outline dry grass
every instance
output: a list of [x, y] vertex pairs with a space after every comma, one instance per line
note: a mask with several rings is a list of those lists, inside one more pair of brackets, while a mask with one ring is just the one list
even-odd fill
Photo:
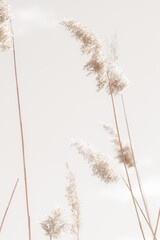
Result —
[[[125, 107], [123, 97], [122, 100], [123, 106], [126, 123], [130, 145], [131, 146], [124, 147], [122, 143], [120, 134], [119, 127], [114, 99], [115, 95], [120, 94], [126, 86], [126, 78], [122, 71], [117, 71], [117, 67], [119, 69], [117, 62], [118, 58], [117, 53], [115, 42], [110, 45], [110, 55], [105, 58], [102, 52], [103, 48], [100, 42], [95, 33], [93, 33], [87, 29], [87, 27], [82, 25], [74, 20], [64, 20], [61, 24], [65, 26], [71, 33], [73, 37], [82, 42], [81, 50], [82, 54], [86, 54], [91, 56], [91, 58], [87, 64], [83, 66], [89, 72], [87, 73], [96, 75], [97, 86], [99, 90], [105, 87], [110, 96], [113, 110], [113, 114], [115, 122], [116, 132], [116, 136], [115, 145], [119, 144], [118, 156], [121, 162], [123, 162], [127, 179], [127, 183], [126, 184], [130, 191], [135, 210], [137, 217], [142, 236], [144, 240], [146, 239], [144, 231], [138, 210], [137, 206], [140, 208], [141, 212], [145, 219], [153, 235], [153, 238], [156, 239], [156, 230], [154, 233], [150, 218], [149, 213], [145, 198], [143, 193], [139, 175], [135, 160], [128, 122]], [[139, 188], [145, 208], [147, 216], [143, 212], [141, 207], [134, 196], [133, 189], [128, 169], [128, 165], [129, 167], [133, 166], [135, 170]], [[100, 166], [96, 175], [100, 176], [104, 175], [109, 176], [110, 172], [102, 171], [103, 167], [104, 166]], [[78, 151], [83, 154], [86, 159], [85, 154], [81, 151]]]
[[[157, 240], [156, 236], [160, 217], [160, 210], [159, 210], [155, 228], [155, 231], [152, 225], [146, 199], [145, 199], [135, 158], [131, 136], [126, 109], [122, 92], [127, 86], [128, 80], [118, 63], [117, 44], [114, 37], [108, 47], [108, 56], [105, 56], [103, 49], [104, 46], [95, 33], [91, 32], [87, 27], [74, 20], [65, 20], [61, 22], [71, 34], [74, 37], [82, 43], [81, 48], [81, 53], [90, 56], [88, 61], [84, 66], [84, 70], [88, 73], [86, 74], [95, 76], [97, 88], [97, 90], [105, 89], [107, 94], [111, 99], [115, 127], [116, 131], [106, 125], [105, 127], [113, 137], [113, 142], [120, 163], [124, 165], [126, 180], [119, 172], [113, 161], [108, 158], [107, 154], [96, 150], [93, 146], [87, 144], [81, 141], [77, 141], [72, 144], [87, 161], [91, 169], [94, 176], [96, 176], [106, 183], [116, 183], [121, 177], [130, 192], [141, 233], [144, 240], [146, 240], [146, 237], [140, 216], [142, 215], [152, 234], [154, 240]], [[47, 236], [51, 239], [60, 237], [63, 233], [68, 232], [74, 236], [78, 240], [80, 239], [80, 203], [78, 195], [75, 177], [68, 164], [66, 164], [67, 176], [66, 198], [68, 202], [68, 207], [70, 208], [71, 216], [71, 220], [65, 220], [61, 208], [57, 208], [45, 220], [41, 222], [41, 226]], [[15, 43], [14, 33], [12, 24], [10, 8], [5, 0], [0, 0], [0, 48], [4, 51], [12, 48], [16, 88], [16, 92], [21, 139], [22, 156], [24, 177], [24, 184], [26, 204], [28, 229], [28, 238], [31, 240], [31, 235], [30, 212], [28, 192], [28, 185], [26, 165], [26, 159], [22, 119], [20, 95], [19, 90], [19, 83], [17, 69]], [[129, 145], [124, 145], [121, 139], [121, 135], [117, 118], [117, 110], [115, 104], [115, 97], [121, 93], [122, 102], [129, 142]], [[134, 168], [145, 211], [143, 209], [137, 200], [133, 190], [133, 184], [131, 181], [129, 169], [130, 167]], [[13, 198], [19, 179], [18, 179], [14, 187], [0, 225], [0, 231], [1, 231]]]

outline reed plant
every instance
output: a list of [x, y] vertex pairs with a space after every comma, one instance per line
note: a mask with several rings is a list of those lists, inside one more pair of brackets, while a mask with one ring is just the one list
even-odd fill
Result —
[[[160, 215], [160, 209], [156, 221], [156, 226], [154, 227], [151, 221], [150, 214], [143, 190], [137, 165], [135, 157], [127, 113], [123, 94], [123, 90], [128, 86], [128, 79], [119, 65], [117, 50], [117, 44], [115, 36], [108, 45], [108, 52], [107, 57], [104, 53], [104, 43], [99, 39], [95, 33], [91, 31], [85, 26], [75, 20], [63, 20], [60, 24], [64, 26], [71, 34], [75, 38], [81, 42], [81, 53], [86, 54], [89, 58], [84, 68], [88, 75], [93, 75], [96, 80], [97, 91], [104, 89], [109, 98], [110, 97], [113, 110], [114, 122], [115, 127], [109, 124], [103, 123], [103, 127], [111, 137], [111, 141], [116, 155], [115, 156], [124, 167], [125, 173], [125, 177], [120, 173], [117, 164], [109, 158], [107, 153], [103, 153], [90, 144], [86, 143], [83, 141], [73, 141], [72, 144], [88, 163], [93, 175], [99, 178], [107, 184], [110, 183], [115, 183], [121, 179], [124, 183], [130, 193], [137, 218], [138, 223], [143, 239], [146, 240], [146, 236], [142, 222], [141, 217], [143, 217], [152, 234], [153, 240], [157, 240], [157, 230], [159, 225]], [[49, 240], [60, 238], [63, 233], [70, 233], [76, 240], [80, 240], [80, 228], [81, 224], [80, 215], [80, 204], [75, 177], [67, 162], [66, 164], [67, 178], [66, 197], [71, 215], [71, 219], [66, 219], [65, 212], [62, 208], [55, 208], [49, 216], [41, 222], [41, 226]], [[30, 210], [28, 192], [28, 182], [26, 166], [26, 159], [24, 139], [21, 105], [16, 56], [15, 39], [12, 23], [12, 15], [8, 3], [4, 0], [0, 0], [0, 49], [3, 51], [11, 50], [13, 55], [13, 62], [15, 78], [16, 93], [21, 142], [24, 181], [24, 185], [26, 204], [27, 219], [28, 227], [28, 239], [31, 240], [31, 233]], [[115, 103], [115, 98], [120, 96], [122, 103], [125, 120], [125, 124], [128, 135], [128, 143], [125, 143], [122, 139], [119, 127], [119, 123], [117, 117], [117, 111]], [[137, 181], [143, 204], [143, 208], [139, 202], [138, 202], [134, 192], [129, 170], [131, 167], [135, 170]], [[1, 231], [10, 206], [19, 180], [18, 179], [14, 187], [0, 225], [0, 231]]]
[[[120, 176], [125, 183], [130, 192], [137, 217], [138, 222], [143, 239], [145, 240], [146, 238], [144, 230], [138, 209], [139, 208], [142, 214], [150, 229], [154, 240], [157, 240], [156, 235], [159, 218], [158, 216], [157, 222], [156, 229], [154, 230], [151, 222], [149, 212], [142, 188], [138, 170], [135, 158], [127, 116], [125, 106], [124, 99], [122, 93], [128, 84], [128, 80], [126, 76], [119, 65], [118, 61], [117, 46], [115, 39], [109, 44], [108, 55], [109, 56], [105, 56], [104, 51], [104, 47], [103, 43], [99, 39], [96, 34], [91, 31], [85, 26], [75, 20], [71, 19], [72, 20], [63, 20], [60, 24], [64, 26], [71, 34], [71, 35], [82, 43], [81, 48], [81, 53], [89, 56], [89, 60], [84, 66], [84, 70], [87, 70], [87, 75], [91, 75], [95, 76], [97, 84], [97, 90], [105, 89], [107, 93], [110, 97], [113, 110], [113, 114], [115, 122], [115, 131], [111, 125], [104, 125], [104, 127], [113, 137], [112, 141], [116, 150], [119, 161], [123, 163], [127, 179], [127, 182], [122, 175]], [[88, 162], [92, 169], [93, 174], [98, 176], [102, 180], [107, 183], [116, 181], [119, 177], [115, 168], [108, 159], [107, 155], [95, 150], [93, 147], [81, 141], [75, 141], [72, 145], [76, 147], [78, 151]], [[121, 94], [121, 99], [122, 101], [129, 141], [128, 145], [124, 145], [122, 141], [117, 118], [117, 113], [115, 103], [115, 97]], [[129, 167], [133, 167], [135, 170], [138, 183], [139, 189], [143, 202], [145, 209], [145, 214], [142, 209], [142, 208], [136, 199], [134, 195], [133, 188], [133, 184], [131, 181], [129, 170]]]
[[[47, 236], [52, 240], [52, 239], [56, 239], [62, 236], [62, 234], [67, 233], [69, 234], [77, 240], [79, 240], [80, 224], [80, 203], [78, 195], [76, 182], [75, 177], [68, 164], [67, 162], [66, 165], [66, 178], [67, 182], [66, 189], [66, 195], [65, 195], [67, 200], [69, 209], [60, 208], [60, 207], [55, 208], [47, 218], [40, 223], [42, 228]], [[65, 212], [66, 214], [67, 210], [70, 210], [70, 218], [65, 217]]]
[[24, 175], [25, 188], [26, 204], [27, 215], [28, 225], [28, 232], [29, 240], [31, 240], [31, 234], [30, 217], [29, 206], [28, 193], [27, 174], [26, 167], [25, 152], [24, 137], [23, 130], [22, 117], [20, 99], [19, 88], [18, 77], [17, 68], [16, 57], [15, 44], [15, 40], [14, 33], [12, 25], [12, 15], [11, 13], [9, 4], [4, 0], [0, 0], [0, 48], [4, 51], [11, 49], [13, 54], [13, 60], [15, 76], [16, 92], [18, 111], [19, 122], [20, 128], [21, 138], [22, 156]]

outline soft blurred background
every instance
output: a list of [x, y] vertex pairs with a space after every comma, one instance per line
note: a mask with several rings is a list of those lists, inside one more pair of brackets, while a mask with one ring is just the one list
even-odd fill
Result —
[[[70, 146], [71, 139], [82, 139], [93, 144], [99, 149], [108, 153], [112, 158], [113, 154], [107, 134], [99, 124], [100, 120], [114, 125], [113, 115], [110, 97], [103, 91], [96, 93], [96, 83], [94, 77], [86, 77], [83, 67], [87, 58], [80, 55], [80, 43], [75, 41], [63, 27], [58, 24], [63, 18], [74, 18], [86, 25], [102, 39], [109, 39], [112, 34], [117, 33], [119, 58], [119, 62], [129, 79], [130, 84], [124, 93], [130, 128], [138, 167], [143, 187], [148, 204], [152, 221], [155, 226], [160, 200], [160, 155], [159, 151], [160, 145], [159, 137], [160, 133], [160, 115], [159, 111], [160, 97], [160, 16], [159, 12], [160, 4], [158, 0], [37, 0], [17, 0], [10, 2], [14, 16], [13, 23], [14, 28], [23, 122], [25, 143], [31, 221], [32, 239], [41, 240], [47, 239], [39, 224], [57, 205], [68, 208], [65, 196], [66, 179], [65, 162], [68, 161], [76, 177], [78, 193], [81, 204], [81, 222], [80, 239], [105, 240], [129, 240], [142, 239], [131, 198], [126, 186], [122, 183], [105, 185], [97, 178], [92, 176], [89, 168], [77, 151]], [[14, 185], [18, 176], [20, 180], [0, 236], [0, 239], [7, 240], [15, 239], [17, 240], [28, 239], [26, 209], [23, 174], [20, 132], [14, 75], [12, 51], [0, 53], [1, 70], [0, 91], [0, 200], [0, 220], [1, 220]], [[116, 97], [116, 103], [122, 139], [127, 140], [127, 135], [120, 97]], [[130, 169], [135, 195], [140, 202], [140, 197], [137, 186], [134, 171]], [[148, 240], [153, 239], [144, 222], [145, 232]], [[68, 239], [72, 236], [65, 236], [61, 239]], [[160, 235], [160, 227], [157, 234]]]

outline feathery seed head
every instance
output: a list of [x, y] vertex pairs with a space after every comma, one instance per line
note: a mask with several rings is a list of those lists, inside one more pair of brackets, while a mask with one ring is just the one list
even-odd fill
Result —
[[0, 2], [0, 24], [2, 24], [7, 21], [11, 19], [11, 14], [10, 7], [6, 1], [2, 0]]
[[[101, 160], [97, 162], [96, 162], [93, 164], [92, 169], [93, 175], [97, 176], [98, 177], [106, 183], [112, 182], [116, 182], [118, 180], [117, 173], [113, 167], [111, 169], [111, 165], [107, 164], [109, 163]], [[108, 172], [112, 172], [112, 174], [108, 174]]]
[[119, 175], [117, 170], [113, 164], [113, 163], [110, 162], [107, 155], [101, 152], [94, 149], [91, 145], [85, 144], [85, 143], [81, 141], [78, 141], [74, 143], [71, 145], [75, 146], [79, 153], [88, 161], [89, 165], [92, 170], [93, 175], [94, 175], [98, 177], [103, 181], [106, 183], [112, 182], [116, 182], [119, 178]]
[[112, 136], [117, 137], [116, 131], [115, 130], [112, 125], [104, 123], [105, 122], [101, 122], [101, 124], [106, 131]]
[[11, 20], [10, 8], [6, 1], [2, 0], [0, 2], [0, 47], [2, 50], [6, 50], [11, 48], [12, 46], [12, 35], [9, 23], [10, 18]]
[[73, 37], [74, 36], [78, 41], [79, 39], [82, 43], [81, 50], [83, 55], [85, 53], [87, 54], [94, 53], [96, 50], [101, 49], [101, 45], [97, 37], [96, 38], [96, 34], [89, 31], [86, 26], [84, 26], [75, 20], [63, 20], [63, 21], [59, 23], [63, 25], [67, 28], [66, 29], [70, 31]]
[[[129, 144], [125, 144], [127, 145], [123, 145], [123, 152], [125, 160], [126, 163], [128, 167], [132, 167], [134, 166], [134, 162], [132, 152]], [[118, 155], [116, 157], [120, 160], [118, 161], [123, 162], [122, 154], [121, 153], [120, 149], [118, 150], [117, 148], [117, 151]]]
[[[88, 30], [86, 26], [81, 25], [81, 24], [74, 20], [65, 20], [60, 23], [61, 24], [65, 26], [67, 30], [69, 30], [74, 37], [82, 42], [81, 50], [82, 54], [90, 54], [91, 57], [89, 61], [84, 65], [84, 69], [87, 70], [88, 74], [86, 75], [88, 75], [92, 74], [96, 76], [97, 86], [97, 90], [101, 90], [102, 88], [106, 88], [108, 92], [112, 91], [113, 94], [116, 94], [123, 90], [126, 86], [127, 84], [127, 80], [125, 76], [118, 66], [118, 65], [114, 63], [117, 58], [116, 52], [116, 48], [113, 43], [111, 46], [112, 50], [111, 52], [115, 55], [114, 56], [106, 58], [105, 57], [103, 53], [103, 46], [99, 39], [97, 38], [96, 34]], [[114, 62], [113, 60], [112, 58], [114, 58]]]
[[72, 223], [70, 227], [70, 230], [72, 234], [76, 234], [77, 235], [79, 234], [80, 222], [80, 203], [78, 198], [76, 182], [75, 181], [75, 177], [71, 170], [70, 169], [67, 163], [66, 162], [67, 175], [66, 177], [68, 181], [68, 184], [66, 188], [66, 193], [67, 191], [66, 197], [68, 201], [69, 206], [71, 207], [72, 217]]
[[[114, 146], [117, 153], [116, 159], [117, 157], [122, 164], [123, 162], [123, 160], [121, 150], [119, 144], [118, 136], [117, 136], [116, 132], [112, 126], [104, 123], [102, 124], [105, 130], [111, 135], [113, 139], [112, 140], [113, 146]], [[125, 162], [128, 167], [130, 167], [134, 166], [134, 161], [132, 152], [129, 143], [125, 144], [122, 142], [123, 155], [124, 155]]]
[[7, 50], [11, 48], [12, 46], [12, 37], [9, 26], [7, 25], [9, 24], [3, 24], [1, 25], [0, 26], [0, 48], [3, 50]]
[[[127, 88], [127, 82], [128, 82], [127, 78], [123, 72], [117, 64], [110, 64], [107, 71], [108, 78], [110, 82], [110, 84], [111, 92], [115, 95], [122, 91], [126, 86]], [[108, 93], [110, 93], [110, 89], [108, 87], [107, 89]]]
[[53, 213], [50, 215], [49, 215], [47, 219], [41, 222], [41, 226], [43, 230], [44, 230], [46, 235], [50, 237], [50, 239], [55, 238], [56, 238], [60, 237], [62, 233], [66, 230], [67, 226], [67, 223], [64, 221], [63, 216], [63, 212], [61, 208], [56, 208], [58, 209], [55, 209]]

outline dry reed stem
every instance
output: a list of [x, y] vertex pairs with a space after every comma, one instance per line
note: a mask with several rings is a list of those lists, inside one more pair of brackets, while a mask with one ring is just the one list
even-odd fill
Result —
[[27, 211], [28, 228], [29, 236], [29, 240], [31, 240], [31, 233], [30, 220], [29, 207], [28, 194], [27, 177], [26, 168], [25, 155], [24, 140], [23, 131], [22, 118], [21, 113], [20, 98], [19, 93], [18, 78], [17, 71], [16, 56], [15, 49], [14, 36], [12, 24], [11, 19], [10, 22], [11, 28], [13, 40], [13, 57], [14, 63], [15, 77], [16, 83], [17, 99], [18, 104], [19, 120], [20, 124], [21, 138], [22, 147], [23, 161], [24, 176], [25, 186], [26, 203]]
[[127, 129], [129, 140], [131, 150], [134, 164], [134, 166], [136, 174], [139, 187], [139, 188], [143, 202], [147, 216], [150, 227], [150, 228], [152, 231], [154, 238], [154, 240], [156, 240], [156, 236], [153, 230], [153, 229], [150, 218], [148, 209], [146, 201], [144, 195], [141, 184], [139, 175], [138, 170], [136, 164], [135, 157], [134, 153], [133, 146], [132, 142], [131, 137], [129, 126], [126, 110], [124, 101], [123, 94], [121, 94], [121, 97], [123, 108], [125, 118]]
[[157, 221], [155, 231], [155, 237], [157, 232], [160, 216], [160, 209], [159, 209]]
[[151, 223], [151, 222], [149, 214], [148, 209], [145, 198], [143, 192], [141, 184], [139, 175], [138, 170], [136, 164], [135, 157], [134, 153], [133, 148], [131, 137], [129, 126], [128, 121], [126, 110], [124, 101], [123, 94], [121, 94], [122, 103], [123, 107], [123, 111], [124, 111], [125, 118], [127, 129], [129, 139], [130, 145], [131, 150], [134, 163], [134, 166], [137, 178], [140, 191], [144, 205], [146, 211], [147, 217], [153, 231], [153, 229]]
[[142, 235], [144, 240], [145, 240], [145, 236], [143, 230], [141, 222], [137, 208], [136, 203], [134, 197], [132, 188], [129, 175], [128, 170], [126, 164], [124, 155], [121, 141], [120, 136], [118, 124], [117, 119], [115, 107], [112, 91], [110, 83], [110, 79], [109, 81], [109, 87], [112, 103], [114, 115], [115, 122], [116, 126], [117, 134], [119, 142], [121, 153], [125, 169], [127, 177], [128, 183], [129, 185], [132, 198], [135, 209], [139, 224]]
[[18, 178], [14, 187], [11, 195], [6, 209], [2, 220], [0, 226], [0, 231], [1, 233], [2, 229], [7, 213], [10, 206], [15, 192], [19, 179]]
[[[152, 232], [153, 236], [156, 237], [156, 234], [153, 230], [153, 229], [150, 224], [147, 218], [140, 205], [136, 199], [134, 196], [134, 198], [136, 203], [144, 218], [149, 227]], [[130, 190], [129, 186], [123, 177], [121, 175], [122, 179], [126, 185], [130, 192]], [[156, 238], [154, 239], [156, 240]]]

